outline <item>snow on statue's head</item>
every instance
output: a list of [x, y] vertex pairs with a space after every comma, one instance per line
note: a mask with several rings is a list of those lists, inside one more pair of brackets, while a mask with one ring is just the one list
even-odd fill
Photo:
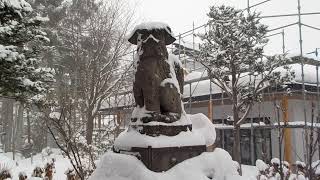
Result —
[[164, 23], [154, 22], [150, 22], [148, 23], [143, 23], [139, 25], [137, 25], [131, 34], [128, 40], [131, 43], [138, 46], [137, 47], [140, 55], [140, 58], [151, 56], [163, 56], [167, 58], [168, 58], [168, 54], [166, 50], [166, 45], [172, 44], [176, 39], [174, 37], [171, 31], [171, 29], [168, 25]]
[[170, 28], [167, 24], [158, 22], [151, 22], [147, 23], [143, 23], [135, 27], [128, 40], [131, 43], [135, 45], [138, 45], [138, 38], [140, 33], [142, 36], [142, 40], [146, 40], [149, 36], [151, 34], [154, 36], [160, 35], [158, 37], [154, 37], [157, 39], [164, 42], [166, 46], [167, 45], [172, 44], [176, 39], [174, 38]]

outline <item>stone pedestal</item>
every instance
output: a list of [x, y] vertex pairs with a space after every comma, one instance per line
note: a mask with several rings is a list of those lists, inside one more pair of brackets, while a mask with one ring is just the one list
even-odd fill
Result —
[[137, 152], [138, 156], [145, 166], [152, 171], [157, 172], [167, 171], [168, 170], [177, 164], [187, 159], [192, 158], [201, 154], [201, 153], [206, 151], [206, 147], [207, 146], [204, 145], [200, 146], [195, 146], [173, 147], [153, 148], [150, 146], [147, 148], [142, 148], [134, 147], [132, 148], [132, 152]]
[[155, 137], [161, 135], [169, 136], [173, 136], [177, 135], [181, 132], [192, 131], [192, 126], [191, 124], [189, 125], [169, 126], [161, 125], [147, 125], [131, 126], [135, 129], [139, 129], [139, 132], [142, 134], [146, 134], [146, 135]]

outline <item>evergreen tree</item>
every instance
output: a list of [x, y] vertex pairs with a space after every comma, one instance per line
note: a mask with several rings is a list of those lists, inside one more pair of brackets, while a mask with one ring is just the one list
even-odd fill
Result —
[[1, 11], [0, 20], [0, 96], [8, 96], [23, 100], [34, 95], [45, 92], [47, 89], [47, 82], [52, 80], [51, 72], [47, 69], [39, 67], [39, 55], [43, 47], [43, 43], [50, 41], [46, 36], [46, 33], [41, 30], [41, 23], [48, 19], [39, 16], [35, 16], [32, 12], [33, 10], [30, 4], [23, 0], [0, 0], [0, 13]]
[[[261, 100], [263, 91], [267, 88], [274, 85], [282, 85], [289, 80], [292, 76], [287, 66], [290, 60], [285, 58], [284, 55], [270, 56], [264, 55], [264, 47], [268, 41], [266, 37], [268, 27], [260, 23], [259, 14], [254, 12], [245, 16], [242, 10], [238, 10], [231, 7], [222, 6], [218, 7], [212, 6], [208, 14], [209, 18], [208, 24], [210, 29], [204, 34], [200, 35], [204, 43], [201, 48], [201, 54], [205, 55], [199, 60], [206, 68], [213, 83], [222, 89], [232, 102], [232, 107], [233, 113], [231, 117], [234, 123], [234, 133], [233, 158], [241, 164], [240, 145], [240, 125], [244, 122], [254, 103]], [[278, 70], [281, 66], [285, 69], [282, 73]]]

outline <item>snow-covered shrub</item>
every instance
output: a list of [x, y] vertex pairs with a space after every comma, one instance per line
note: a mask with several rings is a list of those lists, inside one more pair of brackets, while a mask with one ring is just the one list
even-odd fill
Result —
[[[270, 160], [270, 165], [268, 165], [264, 162], [261, 160], [257, 160], [256, 162], [256, 166], [259, 172], [258, 177], [257, 175], [257, 180], [281, 180], [281, 174], [283, 174], [283, 179], [286, 180], [304, 180], [308, 179], [307, 176], [308, 169], [305, 163], [300, 161], [296, 161], [296, 162], [290, 165], [287, 161], [282, 161], [280, 164], [280, 160], [278, 158], [274, 158]], [[314, 178], [318, 178], [317, 173], [319, 173], [316, 168], [317, 162], [314, 162], [312, 166], [313, 168], [314, 169], [310, 172], [313, 173], [312, 177]]]
[[33, 177], [38, 177], [42, 178], [43, 176], [44, 171], [43, 168], [42, 168], [38, 166], [36, 166], [33, 171], [32, 176]]
[[24, 172], [20, 172], [18, 176], [19, 178], [19, 180], [27, 180], [27, 174]]
[[0, 162], [0, 180], [8, 180], [12, 178], [12, 176], [10, 170], [10, 168], [5, 164], [1, 164]]
[[74, 170], [75, 169], [68, 168], [65, 172], [64, 174], [67, 176], [67, 180], [75, 180], [76, 178], [76, 174]]

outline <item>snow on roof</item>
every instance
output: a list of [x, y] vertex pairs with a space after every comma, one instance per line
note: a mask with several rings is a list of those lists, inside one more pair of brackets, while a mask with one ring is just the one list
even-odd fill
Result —
[[[193, 96], [197, 96], [206, 95], [210, 94], [210, 81], [208, 80], [204, 80], [196, 82], [195, 82], [191, 84], [191, 95]], [[305, 64], [304, 67], [305, 83], [311, 85], [316, 84], [317, 80], [316, 75], [316, 66], [307, 64]], [[301, 64], [290, 64], [292, 65], [288, 65], [295, 74], [295, 78], [291, 81], [294, 83], [302, 83], [302, 79], [301, 72], [302, 72], [301, 68]], [[185, 81], [188, 81], [202, 78], [207, 76], [207, 72], [204, 72], [194, 71], [185, 76]], [[222, 91], [219, 87], [212, 83], [212, 93], [215, 94], [221, 93]], [[184, 86], [184, 96], [185, 98], [190, 96], [190, 89], [189, 84], [188, 84]], [[282, 68], [279, 68], [276, 70], [284, 73], [286, 71]], [[242, 79], [245, 81], [249, 79], [247, 76], [246, 79]], [[319, 74], [319, 79], [320, 77], [320, 72]]]

